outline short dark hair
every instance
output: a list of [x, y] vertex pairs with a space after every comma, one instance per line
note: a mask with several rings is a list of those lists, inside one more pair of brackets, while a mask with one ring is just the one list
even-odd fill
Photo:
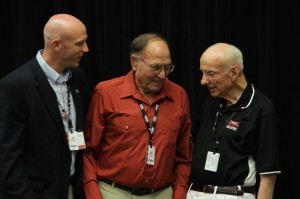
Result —
[[160, 34], [156, 33], [147, 33], [140, 35], [135, 38], [132, 42], [130, 46], [130, 55], [134, 55], [133, 54], [142, 52], [145, 47], [147, 46], [150, 41], [159, 40], [164, 41], [168, 46], [168, 43], [165, 38], [163, 38]]

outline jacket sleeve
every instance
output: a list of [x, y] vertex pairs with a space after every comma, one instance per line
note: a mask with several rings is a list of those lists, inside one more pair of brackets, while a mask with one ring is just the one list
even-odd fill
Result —
[[0, 188], [0, 198], [11, 199], [16, 198], [21, 195], [23, 199], [35, 199], [36, 197], [32, 188], [25, 170], [24, 164], [24, 160], [22, 154], [25, 141], [26, 119], [26, 110], [21, 95], [25, 92], [21, 92], [17, 86], [14, 82], [2, 79], [0, 83], [0, 102], [1, 106], [0, 113]]

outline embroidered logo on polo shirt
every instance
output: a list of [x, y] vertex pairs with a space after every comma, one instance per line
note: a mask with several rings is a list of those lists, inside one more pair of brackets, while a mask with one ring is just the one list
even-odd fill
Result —
[[237, 121], [230, 120], [227, 125], [226, 128], [228, 129], [232, 129], [230, 130], [236, 131], [238, 129], [240, 122], [235, 122]]

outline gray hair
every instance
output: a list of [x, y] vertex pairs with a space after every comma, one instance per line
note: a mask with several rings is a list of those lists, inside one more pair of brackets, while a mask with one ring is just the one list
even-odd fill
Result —
[[147, 45], [148, 45], [150, 41], [163, 41], [168, 45], [167, 41], [161, 35], [157, 33], [145, 33], [135, 38], [132, 42], [130, 46], [130, 55], [138, 54], [142, 52]]
[[228, 69], [233, 65], [239, 65], [241, 71], [243, 71], [244, 67], [243, 60], [243, 55], [241, 51], [235, 46], [227, 43], [216, 43], [209, 47], [208, 49], [217, 49], [218, 51], [218, 57], [222, 59], [224, 63], [226, 68]]

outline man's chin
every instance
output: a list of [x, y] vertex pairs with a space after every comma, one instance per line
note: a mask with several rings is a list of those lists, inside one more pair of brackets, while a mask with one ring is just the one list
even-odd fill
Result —
[[212, 91], [210, 91], [210, 95], [213, 97], [217, 97], [218, 95], [216, 92]]
[[158, 86], [153, 86], [151, 89], [152, 94], [153, 93], [157, 93], [162, 90], [162, 85]]

